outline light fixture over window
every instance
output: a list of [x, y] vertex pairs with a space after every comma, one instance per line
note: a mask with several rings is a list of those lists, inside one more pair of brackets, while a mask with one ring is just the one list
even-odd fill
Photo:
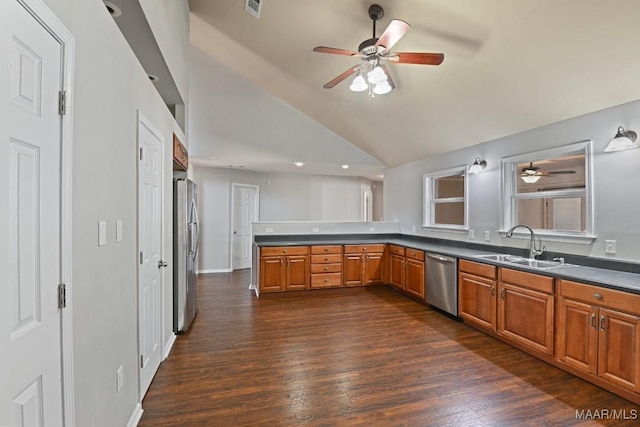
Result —
[[606, 152], [621, 151], [631, 149], [638, 148], [638, 145], [634, 144], [637, 138], [637, 132], [625, 130], [622, 126], [619, 126], [616, 134], [613, 139], [609, 142], [608, 146], [603, 151]]
[[468, 173], [475, 174], [482, 172], [486, 167], [487, 166], [487, 162], [479, 157], [476, 157], [475, 161], [474, 162], [469, 168]]

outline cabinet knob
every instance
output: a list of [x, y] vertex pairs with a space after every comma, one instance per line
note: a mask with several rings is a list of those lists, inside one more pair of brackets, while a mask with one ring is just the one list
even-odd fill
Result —
[[328, 282], [328, 279], [324, 279], [324, 282]]
[[285, 249], [284, 248], [283, 253], [287, 253], [287, 250]]
[[328, 267], [324, 267], [325, 272], [327, 269], [328, 271]]
[[327, 252], [329, 250], [326, 248], [325, 247], [324, 252]]
[[413, 251], [412, 256], [416, 256], [416, 252], [414, 252]]
[[328, 261], [328, 258], [325, 258], [324, 261]]
[[594, 298], [595, 298], [599, 300], [601, 300], [603, 298], [601, 294], [597, 293], [595, 293], [593, 294]]

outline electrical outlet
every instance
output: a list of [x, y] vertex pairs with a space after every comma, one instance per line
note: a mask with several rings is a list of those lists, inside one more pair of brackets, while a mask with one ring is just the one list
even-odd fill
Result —
[[616, 252], [616, 240], [606, 240], [605, 243], [605, 253], [608, 254], [615, 254]]
[[266, 228], [265, 231], [267, 233], [273, 233], [273, 228]]
[[474, 240], [474, 230], [470, 229], [469, 231], [468, 229], [467, 238], [470, 240]]
[[118, 391], [119, 393], [123, 386], [123, 366], [121, 366], [117, 369], [116, 374], [116, 383], [117, 393]]
[[375, 232], [376, 230], [376, 228], [374, 227], [370, 227], [369, 230], [371, 232]]
[[99, 221], [99, 226], [98, 233], [99, 231], [98, 240], [98, 246], [101, 246], [106, 245], [107, 235], [107, 225], [105, 221]]
[[484, 234], [484, 240], [486, 241], [490, 241], [491, 239], [491, 232], [489, 231], [485, 231]]
[[117, 222], [116, 220], [116, 242], [119, 242], [123, 240], [123, 224], [122, 220], [118, 220]]
[[312, 231], [313, 233], [317, 233], [319, 232], [319, 228], [314, 227], [313, 229], [312, 227]]

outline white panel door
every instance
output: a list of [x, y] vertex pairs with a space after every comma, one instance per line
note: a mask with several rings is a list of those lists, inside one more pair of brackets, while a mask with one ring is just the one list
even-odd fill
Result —
[[161, 151], [163, 144], [161, 136], [152, 126], [144, 116], [140, 114], [138, 125], [139, 165], [138, 171], [139, 189], [138, 197], [139, 201], [139, 277], [138, 287], [140, 371], [140, 398], [144, 396], [160, 364], [162, 347], [161, 343], [162, 309], [161, 248], [162, 229], [161, 216], [162, 172], [162, 155]]
[[61, 45], [15, 0], [1, 0], [0, 8], [0, 200], [0, 270], [2, 277], [0, 288], [0, 426], [62, 426], [61, 317], [57, 299], [57, 291], [60, 280], [61, 188], [61, 118], [58, 113], [58, 93], [61, 86]]
[[251, 268], [252, 232], [251, 223], [258, 220], [258, 187], [233, 184], [233, 220], [232, 229], [233, 236], [232, 243], [233, 261], [232, 270]]

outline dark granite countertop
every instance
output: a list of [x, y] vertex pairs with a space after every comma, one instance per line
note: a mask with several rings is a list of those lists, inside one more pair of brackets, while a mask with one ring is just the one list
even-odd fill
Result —
[[[581, 257], [566, 255], [569, 265], [556, 267], [548, 269], [540, 269], [503, 262], [484, 259], [480, 256], [499, 253], [507, 253], [514, 255], [525, 256], [523, 250], [518, 249], [447, 240], [422, 238], [397, 234], [387, 235], [346, 235], [256, 236], [255, 242], [257, 246], [287, 246], [369, 244], [380, 243], [387, 243], [479, 262], [533, 273], [558, 278], [576, 281], [583, 283], [640, 294], [640, 275], [637, 271], [639, 267], [638, 264]], [[553, 254], [553, 256], [563, 256], [563, 254]], [[603, 268], [603, 265], [612, 268]]]

